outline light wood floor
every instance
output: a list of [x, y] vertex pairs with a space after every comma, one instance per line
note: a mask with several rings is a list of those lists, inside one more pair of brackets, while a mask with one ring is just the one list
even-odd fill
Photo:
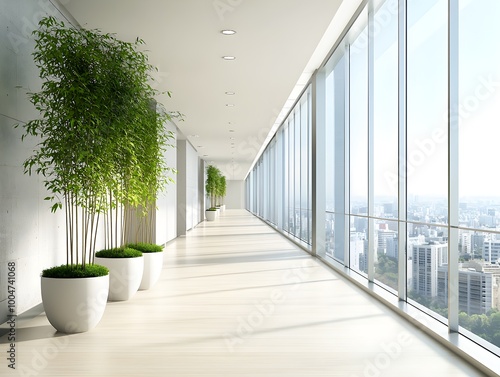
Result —
[[[101, 323], [93, 331], [68, 336], [56, 333], [43, 314], [18, 326], [17, 359], [20, 375], [45, 376], [265, 376], [340, 376], [344, 377], [413, 376], [443, 377], [482, 376], [477, 371], [381, 304], [296, 247], [246, 211], [228, 210], [219, 220], [210, 223], [204, 222], [186, 236], [179, 238], [168, 245], [161, 279], [150, 291], [139, 291], [130, 301], [109, 303]], [[3, 337], [1, 344], [0, 376], [16, 375], [7, 368], [4, 349], [6, 345]]]

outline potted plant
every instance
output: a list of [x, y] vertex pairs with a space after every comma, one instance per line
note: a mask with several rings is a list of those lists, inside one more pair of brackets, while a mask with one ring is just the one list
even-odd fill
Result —
[[205, 214], [207, 221], [215, 221], [217, 214], [217, 209], [214, 207], [209, 207], [205, 212]]
[[144, 259], [140, 251], [126, 247], [106, 249], [97, 252], [95, 255], [96, 262], [109, 268], [110, 273], [109, 284], [109, 290], [108, 301], [122, 301], [129, 300], [138, 290], [142, 279], [144, 267]]
[[29, 95], [30, 100], [42, 116], [23, 125], [24, 131], [23, 139], [30, 136], [37, 137], [39, 141], [33, 155], [24, 162], [25, 173], [36, 173], [44, 176], [44, 185], [51, 194], [44, 199], [54, 201], [51, 208], [53, 212], [63, 208], [65, 213], [66, 235], [66, 265], [43, 270], [41, 278], [42, 300], [48, 320], [58, 331], [71, 333], [87, 331], [96, 326], [103, 314], [107, 297], [109, 282], [108, 268], [95, 265], [94, 253], [98, 236], [98, 228], [101, 217], [108, 207], [107, 192], [112, 170], [112, 153], [115, 140], [109, 137], [112, 132], [115, 107], [119, 105], [117, 101], [116, 84], [120, 75], [120, 57], [112, 54], [116, 42], [114, 37], [94, 31], [66, 28], [64, 23], [48, 16], [40, 21], [38, 30], [34, 30], [35, 42], [34, 60], [43, 83], [40, 91]]
[[[40, 92], [30, 94], [30, 100], [42, 116], [25, 124], [23, 138], [34, 135], [39, 141], [33, 155], [24, 162], [25, 173], [36, 173], [44, 176], [44, 183], [50, 194], [46, 199], [53, 200], [52, 211], [64, 208], [66, 223], [66, 265], [42, 271], [42, 299], [48, 319], [55, 328], [64, 332], [78, 332], [87, 331], [98, 323], [104, 311], [110, 285], [108, 267], [95, 265], [95, 252], [100, 226], [105, 225], [107, 246], [117, 244], [122, 237], [118, 235], [124, 220], [118, 216], [124, 205], [137, 206], [151, 200], [151, 172], [164, 166], [139, 164], [140, 156], [147, 158], [161, 154], [166, 142], [172, 135], [161, 131], [168, 114], [158, 114], [151, 100], [156, 93], [148, 83], [152, 67], [148, 64], [146, 55], [137, 49], [144, 42], [138, 39], [133, 43], [120, 42], [114, 35], [92, 30], [69, 28], [52, 16], [41, 20], [34, 34], [36, 44], [33, 56], [43, 83]], [[107, 247], [101, 256], [131, 256], [138, 260], [140, 252], [125, 250], [108, 251], [119, 247]], [[73, 286], [80, 280], [90, 286], [80, 289]], [[148, 138], [159, 140], [159, 144], [143, 141]], [[77, 300], [77, 291], [88, 295]], [[161, 187], [161, 180], [152, 189]], [[99, 284], [93, 283], [93, 279], [103, 281]]]
[[206, 187], [206, 192], [210, 199], [210, 207], [205, 211], [206, 217], [208, 221], [214, 221], [217, 214], [216, 200], [218, 193], [219, 182], [220, 176], [220, 170], [216, 167], [212, 165], [208, 165], [206, 169], [207, 175], [205, 189]]
[[150, 243], [142, 242], [138, 242], [140, 243], [128, 244], [127, 247], [137, 250], [141, 252], [144, 258], [144, 268], [141, 282], [138, 290], [145, 290], [149, 289], [158, 281], [161, 274], [162, 269], [163, 265], [163, 246], [158, 245]]
[[227, 188], [226, 177], [222, 175], [221, 175], [219, 183], [219, 189], [220, 205], [221, 211], [224, 212], [225, 210], [224, 198], [226, 195]]
[[[105, 249], [96, 254], [97, 261], [110, 269], [110, 277], [109, 300], [127, 300], [139, 289], [144, 271], [144, 256], [140, 253], [132, 253], [126, 245], [135, 233], [137, 235], [142, 224], [142, 230], [152, 226], [150, 214], [154, 211], [157, 193], [164, 188], [169, 181], [165, 173], [171, 169], [167, 167], [163, 157], [169, 141], [173, 137], [173, 133], [165, 131], [164, 122], [172, 117], [162, 109], [158, 110], [158, 105], [152, 98], [159, 93], [150, 85], [152, 67], [148, 62], [147, 56], [136, 48], [142, 42], [138, 40], [135, 44], [118, 43], [115, 53], [122, 60], [119, 87], [119, 93], [124, 97], [120, 99], [120, 115], [114, 120], [113, 129], [109, 136], [117, 140], [111, 157], [113, 161], [107, 194], [109, 208], [104, 220], [105, 230]], [[136, 242], [145, 240], [136, 238]]]

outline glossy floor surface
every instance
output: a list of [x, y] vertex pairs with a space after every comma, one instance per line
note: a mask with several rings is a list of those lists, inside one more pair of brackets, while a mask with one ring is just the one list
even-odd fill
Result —
[[7, 346], [5, 337], [0, 339], [0, 376], [168, 376], [301, 376], [375, 377], [380, 376], [438, 376], [442, 377], [481, 376], [477, 371], [374, 299], [298, 248], [259, 220], [243, 210], [228, 210], [215, 222], [203, 222], [188, 234], [173, 241], [167, 246], [161, 280], [149, 291], [140, 291], [129, 301], [108, 303], [103, 319], [95, 329], [86, 333], [70, 335], [58, 334], [49, 324], [44, 314], [18, 324], [16, 345], [17, 371], [11, 371], [6, 364]]

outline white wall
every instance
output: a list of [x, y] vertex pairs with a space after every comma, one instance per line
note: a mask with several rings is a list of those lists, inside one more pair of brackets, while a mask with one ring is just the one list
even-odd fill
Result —
[[245, 209], [245, 181], [241, 180], [228, 180], [227, 185], [226, 196], [224, 202], [226, 206], [226, 209]]
[[187, 234], [185, 233], [194, 227], [201, 221], [200, 212], [200, 208], [203, 204], [203, 198], [199, 193], [200, 187], [199, 170], [200, 166], [198, 154], [191, 144], [186, 140], [178, 140], [177, 145], [177, 167], [178, 171], [177, 178], [178, 185], [177, 190], [177, 232], [178, 236]]
[[40, 177], [23, 175], [22, 162], [30, 156], [37, 140], [28, 139], [21, 143], [21, 129], [13, 129], [14, 124], [31, 120], [38, 116], [27, 98], [27, 91], [38, 91], [40, 87], [38, 71], [33, 62], [32, 53], [35, 45], [30, 33], [36, 28], [38, 21], [48, 13], [57, 16], [59, 12], [46, 0], [37, 1], [23, 0], [2, 1], [0, 11], [0, 198], [0, 322], [6, 321], [7, 309], [6, 266], [8, 261], [16, 262], [17, 278], [16, 297], [19, 314], [40, 303], [40, 273], [42, 269], [63, 263], [65, 259], [64, 238], [64, 217], [62, 212], [54, 214], [50, 212], [50, 203], [42, 199], [47, 196]]

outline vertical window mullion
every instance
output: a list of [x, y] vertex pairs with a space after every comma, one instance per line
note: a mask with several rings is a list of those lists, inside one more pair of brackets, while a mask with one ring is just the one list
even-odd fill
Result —
[[327, 73], [323, 70], [315, 72], [312, 82], [311, 105], [311, 159], [311, 191], [312, 227], [312, 254], [318, 256], [326, 256], [325, 240], [326, 206], [326, 163], [325, 159], [327, 143], [326, 138], [326, 106], [331, 105], [326, 103], [326, 95], [325, 80]]
[[350, 67], [350, 44], [346, 41], [345, 45], [344, 62], [344, 143], [344, 209], [343, 213], [344, 221], [344, 265], [348, 267], [350, 266], [350, 200]]
[[374, 249], [375, 251], [374, 222], [374, 163], [374, 137], [373, 133], [374, 127], [374, 13], [373, 2], [370, 2], [368, 12], [368, 94], [367, 102], [368, 110], [368, 123], [367, 127], [368, 137], [368, 214], [369, 218], [368, 223], [368, 269], [367, 273], [369, 281], [373, 281], [375, 272], [374, 264], [375, 260]]
[[398, 57], [399, 61], [398, 74], [399, 78], [398, 87], [398, 154], [398, 220], [398, 253], [399, 257], [398, 262], [398, 294], [399, 300], [406, 300], [407, 296], [407, 229], [406, 180], [407, 138], [406, 132], [407, 122], [406, 104], [407, 98], [406, 84], [407, 66], [406, 62], [407, 56], [407, 0], [399, 0], [398, 25]]
[[448, 257], [448, 310], [449, 332], [458, 332], [459, 322], [458, 318], [459, 310], [459, 279], [458, 266], [459, 210], [458, 206], [459, 200], [458, 193], [459, 181], [458, 177], [459, 137], [458, 123], [459, 119], [458, 114], [452, 114], [453, 110], [459, 108], [458, 81], [459, 74], [458, 63], [458, 45], [459, 43], [458, 32], [459, 5], [457, 0], [448, 0], [448, 144], [448, 167], [449, 171], [448, 190], [448, 218], [449, 222]]

